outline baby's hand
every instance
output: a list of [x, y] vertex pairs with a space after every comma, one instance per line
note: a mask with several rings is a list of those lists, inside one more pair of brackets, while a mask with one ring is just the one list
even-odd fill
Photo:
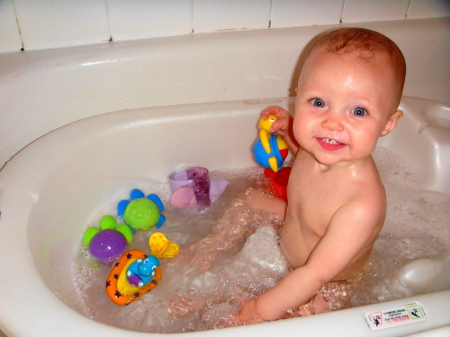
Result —
[[274, 115], [279, 119], [273, 123], [269, 131], [275, 133], [280, 136], [284, 138], [289, 135], [289, 131], [292, 123], [292, 118], [288, 112], [284, 109], [280, 107], [276, 106], [272, 106], [263, 110], [261, 114], [262, 118], [267, 119], [270, 114]]
[[260, 323], [265, 321], [259, 316], [256, 310], [256, 299], [247, 299], [245, 300], [241, 299], [242, 303], [241, 309], [237, 315], [232, 315], [231, 317], [232, 325], [244, 325]]

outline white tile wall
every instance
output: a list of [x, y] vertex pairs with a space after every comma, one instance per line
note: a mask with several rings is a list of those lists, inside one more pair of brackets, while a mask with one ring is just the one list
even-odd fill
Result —
[[164, 1], [158, 0], [136, 0], [132, 1], [116, 0], [107, 0], [109, 13], [109, 18], [112, 36], [114, 41], [121, 40], [129, 40], [168, 36], [181, 35], [191, 33], [192, 29], [192, 0], [168, 0]]
[[410, 0], [345, 0], [345, 3], [342, 18], [342, 22], [359, 22], [380, 21], [401, 20], [406, 18], [406, 14]]
[[450, 0], [411, 0], [411, 1], [407, 15], [407, 18], [411, 19], [418, 18], [446, 17], [450, 16]]
[[40, 0], [36, 1], [22, 0], [12, 0], [16, 7], [16, 11], [19, 23], [25, 50], [42, 49], [106, 42], [110, 39], [110, 34], [108, 26], [108, 22], [107, 9], [105, 0]]
[[22, 47], [22, 44], [19, 32], [19, 28], [16, 21], [16, 16], [14, 7], [11, 0], [2, 0], [0, 3], [0, 53], [19, 51]]
[[237, 29], [246, 29], [250, 28], [255, 29], [268, 27], [270, 19], [271, 0], [265, 0], [193, 0], [194, 8], [193, 28], [195, 32], [207, 32], [220, 30]]
[[317, 0], [313, 1], [309, 0], [298, 0], [294, 1], [290, 0], [273, 0], [272, 4], [271, 27], [275, 28], [284, 27], [291, 27], [315, 25], [330, 24], [338, 24], [341, 18], [344, 0]]
[[442, 17], [450, 16], [450, 0], [221, 0], [0, 0], [0, 53], [19, 51], [23, 46], [26, 50], [45, 49], [107, 42], [112, 36], [114, 40], [129, 40], [178, 35], [234, 29], [263, 29], [268, 27], [270, 21], [273, 28], [330, 24], [356, 22], [379, 21]]

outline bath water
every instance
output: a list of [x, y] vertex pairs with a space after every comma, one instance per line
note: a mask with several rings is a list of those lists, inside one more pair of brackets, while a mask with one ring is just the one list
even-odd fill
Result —
[[[271, 225], [281, 221], [263, 212], [254, 214], [252, 219], [259, 228], [249, 239], [240, 241], [234, 249], [219, 255], [211, 268], [203, 273], [184, 261], [180, 264], [176, 260], [162, 259], [163, 279], [160, 285], [137, 301], [123, 307], [114, 304], [106, 295], [105, 281], [111, 269], [101, 266], [95, 269], [88, 253], [80, 247], [74, 269], [74, 282], [88, 316], [94, 320], [122, 328], [137, 331], [167, 333], [195, 331], [222, 327], [225, 323], [222, 319], [237, 312], [239, 306], [232, 295], [257, 296], [275, 285], [287, 272], [287, 266], [277, 247], [277, 234]], [[351, 305], [356, 306], [386, 301], [450, 288], [450, 244], [448, 228], [450, 197], [441, 193], [420, 190], [410, 169], [388, 150], [380, 148], [375, 151], [374, 157], [386, 188], [388, 203], [386, 223], [374, 247], [374, 253], [363, 279], [352, 298]], [[182, 214], [170, 204], [170, 191], [167, 183], [138, 187], [147, 194], [154, 193], [160, 196], [166, 208], [164, 212], [167, 219], [160, 231], [182, 247], [190, 244], [206, 236], [232, 200], [249, 188], [267, 190], [267, 184], [260, 167], [233, 171], [215, 171], [210, 173], [211, 179], [227, 179], [230, 183], [224, 194], [214, 201], [208, 210], [202, 214]], [[419, 284], [408, 282], [400, 274], [413, 261], [425, 258], [440, 265], [436, 274], [429, 282]], [[103, 215], [114, 214], [117, 202], [128, 197], [129, 191], [119, 196], [110, 204], [101, 206], [86, 222], [86, 227], [96, 226]], [[149, 253], [148, 237], [157, 230], [153, 228], [148, 232], [137, 232], [131, 249], [139, 249]], [[190, 310], [195, 306], [200, 310]]]

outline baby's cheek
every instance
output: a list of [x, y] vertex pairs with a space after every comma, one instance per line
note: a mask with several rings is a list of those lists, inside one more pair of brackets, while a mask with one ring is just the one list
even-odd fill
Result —
[[305, 122], [300, 120], [301, 121], [295, 122], [294, 120], [293, 129], [293, 133], [296, 141], [301, 145], [302, 142], [308, 138], [311, 133], [310, 126], [306, 123]]

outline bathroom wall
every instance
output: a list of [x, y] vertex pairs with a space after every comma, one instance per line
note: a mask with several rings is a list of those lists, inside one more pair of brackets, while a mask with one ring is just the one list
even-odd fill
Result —
[[46, 49], [119, 41], [203, 33], [226, 30], [278, 28], [358, 22], [402, 20], [442, 17], [450, 16], [450, 1], [446, 0], [225, 0], [45, 0], [0, 0], [0, 53]]

